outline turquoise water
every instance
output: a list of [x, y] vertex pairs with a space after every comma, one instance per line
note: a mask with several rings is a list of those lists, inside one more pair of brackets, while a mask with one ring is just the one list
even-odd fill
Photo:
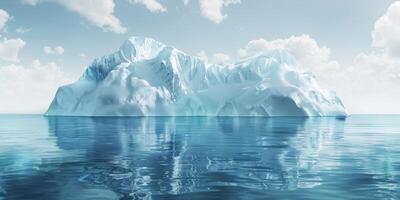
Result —
[[45, 117], [37, 115], [1, 115], [0, 120], [0, 199], [177, 199], [354, 199], [400, 199], [400, 116], [352, 116], [345, 119], [325, 118], [240, 118], [190, 117], [106, 118], [64, 117]]

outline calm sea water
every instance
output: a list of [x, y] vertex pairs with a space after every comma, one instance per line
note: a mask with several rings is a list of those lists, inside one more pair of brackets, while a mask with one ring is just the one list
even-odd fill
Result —
[[0, 199], [148, 199], [325, 199], [400, 199], [400, 116], [351, 116], [346, 119], [326, 118], [240, 118], [190, 117], [106, 118], [65, 117], [45, 117], [37, 115], [1, 115], [0, 120]]

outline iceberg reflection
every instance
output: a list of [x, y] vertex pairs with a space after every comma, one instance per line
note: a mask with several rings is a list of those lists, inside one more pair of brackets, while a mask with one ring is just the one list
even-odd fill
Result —
[[[238, 187], [267, 190], [291, 190], [301, 187], [314, 187], [322, 179], [316, 175], [308, 174], [309, 170], [315, 170], [317, 163], [309, 159], [313, 154], [317, 153], [323, 144], [323, 138], [341, 131], [337, 131], [338, 121], [331, 122], [336, 127], [329, 127], [329, 120], [335, 119], [279, 118], [191, 117], [101, 118], [49, 117], [49, 132], [57, 137], [57, 144], [61, 149], [79, 152], [77, 159], [82, 159], [82, 172], [78, 180], [90, 184], [102, 184], [119, 194], [139, 196], [146, 196], [168, 194], [181, 194], [195, 192], [210, 192], [223, 189], [227, 187]], [[308, 177], [302, 177], [302, 171], [306, 172]], [[305, 136], [304, 132], [312, 132]], [[300, 144], [297, 140], [304, 140]], [[311, 129], [318, 130], [314, 133]]]

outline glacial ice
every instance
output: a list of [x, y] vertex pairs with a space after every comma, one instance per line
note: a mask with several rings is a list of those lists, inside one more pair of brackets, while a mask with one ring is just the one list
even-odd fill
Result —
[[132, 37], [125, 41], [117, 52], [94, 60], [81, 77], [74, 83], [60, 87], [48, 110], [45, 115], [86, 116], [346, 116], [346, 111], [341, 101], [334, 92], [330, 92], [321, 88], [317, 83], [312, 74], [300, 72], [297, 68], [297, 64], [295, 58], [285, 51], [276, 51], [269, 53], [261, 53], [255, 56], [244, 59], [232, 64], [222, 65], [209, 64], [196, 57], [188, 55], [176, 49], [149, 38], [141, 37]]

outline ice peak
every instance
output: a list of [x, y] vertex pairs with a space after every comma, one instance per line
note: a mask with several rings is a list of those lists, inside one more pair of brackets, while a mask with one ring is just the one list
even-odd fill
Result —
[[148, 46], [165, 46], [164, 44], [154, 39], [149, 37], [133, 36], [129, 38], [124, 42], [129, 44], [139, 48], [139, 47]]
[[126, 40], [120, 48], [122, 55], [126, 60], [131, 62], [151, 59], [157, 56], [158, 54], [166, 45], [162, 43], [151, 38], [145, 37], [130, 37], [130, 38]]
[[281, 64], [287, 64], [292, 66], [296, 66], [297, 64], [297, 62], [294, 56], [287, 51], [283, 50], [273, 50], [275, 51], [265, 52], [261, 52], [249, 57], [247, 57], [237, 62], [237, 63], [252, 62], [258, 62], [262, 60], [269, 59], [273, 59], [277, 62]]

